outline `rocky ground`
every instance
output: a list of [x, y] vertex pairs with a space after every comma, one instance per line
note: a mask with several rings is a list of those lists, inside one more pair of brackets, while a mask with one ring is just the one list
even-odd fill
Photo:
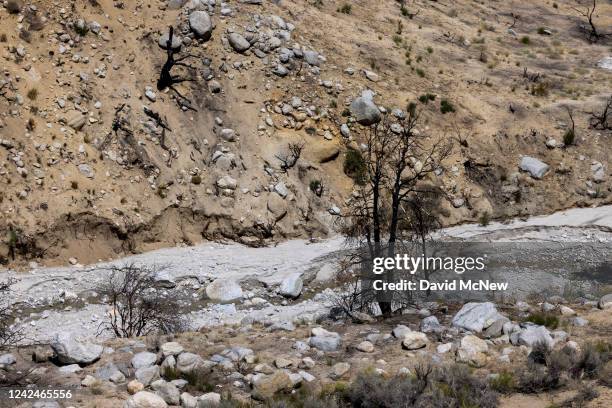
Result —
[[[0, 260], [23, 266], [32, 260], [48, 265], [66, 265], [72, 257], [82, 263], [208, 239], [227, 239], [254, 246], [289, 238], [323, 237], [335, 229], [334, 221], [352, 195], [353, 181], [342, 171], [348, 149], [360, 150], [365, 123], [376, 121], [384, 111], [399, 116], [409, 102], [416, 102], [424, 114], [417, 130], [432, 140], [441, 137], [457, 141], [453, 154], [432, 179], [448, 196], [440, 211], [445, 226], [482, 217], [499, 218], [547, 213], [565, 208], [610, 202], [609, 128], [591, 124], [591, 113], [602, 111], [612, 79], [608, 39], [589, 44], [580, 31], [582, 21], [575, 1], [483, 3], [414, 1], [404, 7], [392, 0], [374, 2], [300, 1], [45, 1], [6, 0], [1, 3], [0, 52], [3, 74], [0, 84], [0, 234], [9, 237], [0, 244]], [[171, 74], [187, 80], [160, 91], [155, 87], [167, 55], [165, 40], [170, 26], [174, 27], [176, 57], [194, 68], [176, 66]], [[612, 26], [610, 2], [599, 2], [595, 20], [601, 27]], [[281, 159], [290, 158], [289, 143], [304, 145], [300, 159], [287, 172]], [[575, 121], [575, 144], [564, 146], [563, 138], [571, 126], [567, 106]], [[320, 196], [310, 189], [318, 183], [324, 187]]]
[[[373, 371], [385, 377], [413, 373], [419, 362], [441, 365], [457, 362], [475, 367], [478, 377], [491, 382], [503, 373], [524, 367], [535, 342], [543, 340], [556, 349], [578, 349], [591, 343], [608, 342], [612, 331], [609, 309], [609, 282], [604, 278], [591, 292], [566, 289], [579, 283], [554, 276], [536, 281], [544, 286], [536, 287], [527, 277], [517, 280], [525, 285], [524, 297], [507, 296], [492, 302], [455, 302], [439, 299], [387, 320], [367, 319], [359, 325], [328, 318], [340, 292], [332, 280], [338, 261], [346, 249], [342, 238], [320, 242], [290, 241], [266, 249], [214, 244], [160, 250], [108, 263], [67, 268], [37, 268], [27, 272], [4, 271], [1, 279], [16, 278], [12, 300], [26, 336], [22, 346], [4, 357], [4, 376], [33, 369], [35, 375], [52, 385], [74, 387], [76, 398], [61, 406], [112, 407], [125, 403], [130, 407], [178, 405], [188, 407], [229, 397], [251, 403], [303, 387], [325, 389], [354, 380], [360, 373]], [[108, 301], [94, 292], [107, 277], [111, 266], [129, 264], [158, 265], [159, 292], [168, 292], [179, 298], [190, 325], [190, 331], [172, 336], [151, 336], [134, 340], [114, 339], [110, 332], [98, 331], [108, 315]], [[511, 223], [484, 226], [468, 225], [441, 230], [440, 237], [484, 240], [581, 242], [612, 243], [610, 207], [578, 209]], [[500, 399], [501, 406], [535, 405], [544, 407], [575, 396], [579, 388], [567, 386], [533, 395], [511, 392]], [[544, 313], [559, 320], [548, 328], [529, 322], [530, 317]], [[589, 406], [603, 406], [610, 401], [609, 389], [596, 384], [599, 395]], [[199, 382], [190, 373], [196, 366], [207, 372], [198, 371]]]
[[[518, 382], [520, 370], [532, 356], [537, 343], [546, 343], [549, 347], [568, 353], [578, 353], [589, 344], [605, 345], [612, 332], [609, 309], [612, 302], [610, 295], [597, 301], [584, 298], [573, 304], [558, 296], [536, 303], [518, 302], [514, 304], [468, 303], [462, 306], [431, 303], [425, 308], [410, 311], [393, 319], [356, 325], [323, 320], [323, 324], [245, 324], [202, 329], [198, 332], [136, 340], [115, 340], [106, 342], [103, 346], [77, 340], [72, 333], [60, 332], [50, 345], [0, 356], [7, 374], [15, 371], [33, 369], [32, 373], [52, 386], [72, 387], [75, 397], [56, 406], [94, 407], [163, 407], [170, 406], [193, 407], [216, 406], [230, 395], [233, 400], [247, 404], [278, 397], [300, 387], [311, 389], [338, 389], [364, 371], [385, 378], [395, 375], [411, 376], [423, 364], [442, 366], [456, 362], [473, 367], [473, 374], [495, 385], [500, 376], [517, 375], [511, 379]], [[527, 394], [509, 395], [500, 397], [500, 406], [524, 406], [545, 407], [565, 400], [576, 394], [577, 388], [559, 386], [557, 390]], [[542, 311], [558, 316], [559, 326], [554, 329], [527, 322], [526, 317]], [[612, 397], [610, 389], [594, 380], [587, 383], [598, 393], [589, 406], [608, 406]], [[32, 364], [32, 355], [38, 362]]]

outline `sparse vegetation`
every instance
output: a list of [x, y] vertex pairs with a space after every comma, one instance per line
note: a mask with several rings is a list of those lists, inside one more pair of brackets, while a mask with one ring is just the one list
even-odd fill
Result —
[[311, 180], [309, 186], [310, 189], [316, 196], [321, 197], [324, 189], [322, 181], [318, 179], [314, 179], [316, 180]]
[[478, 221], [481, 226], [485, 226], [489, 225], [490, 221], [490, 214], [486, 211], [482, 213], [481, 214]]
[[442, 99], [440, 105], [440, 110], [442, 114], [450, 113], [455, 111], [454, 105], [449, 101], [445, 99]]
[[434, 101], [436, 99], [436, 95], [428, 93], [420, 95], [418, 99], [421, 103], [426, 104], [430, 101]]
[[521, 36], [520, 42], [525, 45], [530, 45], [531, 41], [529, 36], [523, 36], [522, 38]]
[[550, 329], [556, 329], [559, 324], [559, 318], [555, 315], [551, 313], [545, 312], [534, 312], [527, 316], [525, 321], [533, 323], [537, 325], [545, 326]]
[[352, 12], [352, 7], [350, 4], [346, 3], [345, 2], [342, 6], [337, 9], [338, 12], [345, 14], [351, 14]]
[[365, 161], [362, 155], [359, 151], [353, 149], [349, 149], [346, 153], [343, 168], [346, 175], [350, 177], [358, 184], [364, 184], [367, 170], [366, 166]]
[[32, 100], [36, 100], [38, 96], [39, 93], [37, 88], [31, 88], [27, 93], [27, 95], [28, 99]]
[[195, 185], [200, 185], [202, 181], [202, 179], [200, 175], [193, 175], [191, 178], [191, 183]]
[[14, 318], [13, 311], [9, 304], [11, 287], [15, 282], [15, 280], [7, 280], [9, 281], [0, 282], [0, 351], [19, 342], [23, 337], [23, 332], [19, 326], [13, 324]]

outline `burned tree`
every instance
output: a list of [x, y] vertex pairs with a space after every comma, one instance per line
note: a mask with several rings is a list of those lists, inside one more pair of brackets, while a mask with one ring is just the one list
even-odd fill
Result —
[[14, 317], [13, 311], [9, 303], [11, 286], [15, 283], [15, 280], [7, 280], [9, 281], [0, 282], [0, 350], [1, 350], [14, 345], [23, 339], [23, 333], [21, 329], [13, 323]]
[[178, 154], [175, 148], [169, 148], [166, 144], [166, 131], [172, 132], [172, 131], [167, 122], [166, 117], [162, 118], [160, 114], [144, 106], [144, 113], [149, 117], [155, 121], [155, 125], [161, 129], [161, 133], [159, 137], [159, 142], [161, 147], [168, 152], [168, 159], [166, 163], [167, 167], [171, 167], [172, 160], [176, 158]]
[[166, 43], [167, 58], [161, 69], [159, 78], [157, 82], [157, 89], [161, 91], [167, 89], [171, 89], [177, 96], [179, 105], [183, 106], [189, 110], [198, 111], [190, 105], [192, 105], [190, 100], [179, 92], [174, 85], [185, 82], [191, 82], [196, 81], [192, 78], [188, 78], [172, 75], [172, 69], [177, 66], [184, 67], [190, 69], [196, 69], [183, 61], [197, 56], [190, 54], [175, 58], [176, 48], [172, 44], [174, 36], [174, 28], [170, 25], [168, 39]]
[[593, 129], [608, 130], [612, 130], [612, 96], [610, 96], [605, 103], [603, 108], [601, 112], [591, 112], [590, 125]]
[[587, 24], [583, 24], [581, 28], [584, 32], [588, 41], [592, 43], [596, 43], [603, 38], [609, 36], [611, 33], [603, 33], [599, 30], [595, 24], [594, 19], [595, 12], [597, 7], [597, 0], [593, 0], [592, 6], [586, 6], [584, 10], [573, 7], [573, 11], [574, 10], [586, 19]]
[[304, 142], [300, 143], [288, 143], [288, 153], [281, 156], [277, 155], [275, 157], [281, 162], [280, 166], [282, 171], [285, 172], [294, 167], [301, 156], [304, 146]]
[[[163, 295], [155, 279], [157, 269], [131, 264], [119, 267], [112, 267], [108, 279], [99, 287], [99, 292], [107, 298], [111, 308], [105, 321], [99, 326], [100, 331], [109, 330], [118, 338], [140, 336], [156, 333], [171, 333], [183, 330], [185, 323], [179, 314], [180, 307], [176, 300], [174, 292]], [[164, 289], [165, 293], [170, 290]]]
[[[371, 260], [381, 257], [392, 257], [406, 244], [413, 244], [415, 237], [424, 237], [434, 226], [430, 208], [425, 209], [425, 202], [430, 200], [429, 196], [438, 194], [441, 190], [424, 187], [425, 179], [441, 167], [441, 163], [451, 154], [452, 146], [449, 142], [439, 140], [431, 144], [426, 144], [424, 135], [415, 129], [421, 117], [414, 104], [410, 104], [405, 118], [397, 119], [394, 124], [387, 114], [381, 122], [370, 126], [365, 135], [365, 145], [364, 158], [366, 170], [365, 182], [349, 204], [348, 214], [344, 218], [343, 231], [349, 241], [363, 247], [359, 255], [352, 254], [352, 264], [362, 263], [365, 257]], [[383, 315], [389, 315], [392, 311], [392, 303], [388, 300], [377, 296], [376, 301]], [[384, 279], [391, 280], [391, 275], [385, 275]]]

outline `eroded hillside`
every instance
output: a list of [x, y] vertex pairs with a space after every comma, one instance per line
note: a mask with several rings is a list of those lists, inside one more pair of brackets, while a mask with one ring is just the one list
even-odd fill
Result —
[[[363, 128], [352, 102], [368, 89], [374, 92], [373, 102], [391, 117], [412, 102], [423, 112], [418, 130], [432, 141], [440, 137], [455, 140], [453, 153], [430, 181], [441, 187], [448, 196], [439, 210], [444, 224], [480, 219], [485, 214], [499, 218], [550, 212], [562, 208], [610, 203], [610, 122], [595, 123], [592, 113], [600, 114], [611, 95], [612, 81], [610, 37], [589, 41], [581, 28], [583, 6], [574, 1], [415, 2], [376, 1], [178, 1], [9, 1], [0, 10], [0, 54], [3, 70], [0, 80], [0, 219], [0, 259], [4, 262], [32, 260], [45, 263], [87, 262], [174, 244], [191, 244], [202, 239], [231, 239], [255, 246], [283, 238], [329, 235], [353, 191], [353, 180], [344, 173], [346, 151], [361, 149]], [[166, 58], [168, 27], [173, 27], [174, 88], [156, 89]], [[532, 157], [550, 166], [543, 178], [518, 169], [523, 156]], [[593, 21], [603, 30], [612, 25], [612, 4], [600, 1]], [[575, 121], [573, 143], [564, 147], [571, 124]], [[294, 163], [290, 147], [304, 147]]]

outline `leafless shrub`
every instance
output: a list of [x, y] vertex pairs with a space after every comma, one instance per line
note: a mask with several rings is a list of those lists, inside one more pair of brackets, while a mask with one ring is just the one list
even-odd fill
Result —
[[100, 330], [110, 330], [118, 337], [128, 337], [141, 336], [156, 333], [170, 333], [182, 331], [185, 327], [185, 320], [179, 316], [180, 307], [172, 291], [166, 296], [162, 296], [155, 281], [156, 268], [152, 268], [130, 264], [120, 267], [113, 267], [107, 280], [99, 289], [100, 293], [108, 298], [111, 308], [106, 320], [101, 323]]
[[612, 95], [607, 100], [601, 112], [599, 113], [595, 112], [591, 112], [590, 125], [592, 128], [604, 130], [612, 130]]
[[595, 24], [594, 19], [596, 9], [597, 5], [597, 0], [592, 0], [592, 6], [585, 6], [583, 10], [573, 7], [573, 10], [578, 13], [587, 20], [588, 25], [585, 24], [580, 27], [589, 42], [595, 43], [604, 38], [610, 35], [610, 33], [603, 33], [599, 30]]
[[14, 345], [24, 337], [21, 329], [13, 324], [14, 316], [13, 311], [9, 303], [10, 293], [10, 288], [16, 281], [11, 279], [4, 282], [0, 282], [0, 350]]
[[397, 376], [386, 378], [374, 373], [361, 373], [345, 393], [345, 400], [351, 403], [351, 407], [417, 407], [421, 408], [464, 407], [474, 407], [491, 408], [497, 406], [498, 394], [490, 389], [486, 382], [477, 378], [470, 373], [467, 367], [456, 365], [434, 369], [427, 365], [416, 366], [414, 376]]

